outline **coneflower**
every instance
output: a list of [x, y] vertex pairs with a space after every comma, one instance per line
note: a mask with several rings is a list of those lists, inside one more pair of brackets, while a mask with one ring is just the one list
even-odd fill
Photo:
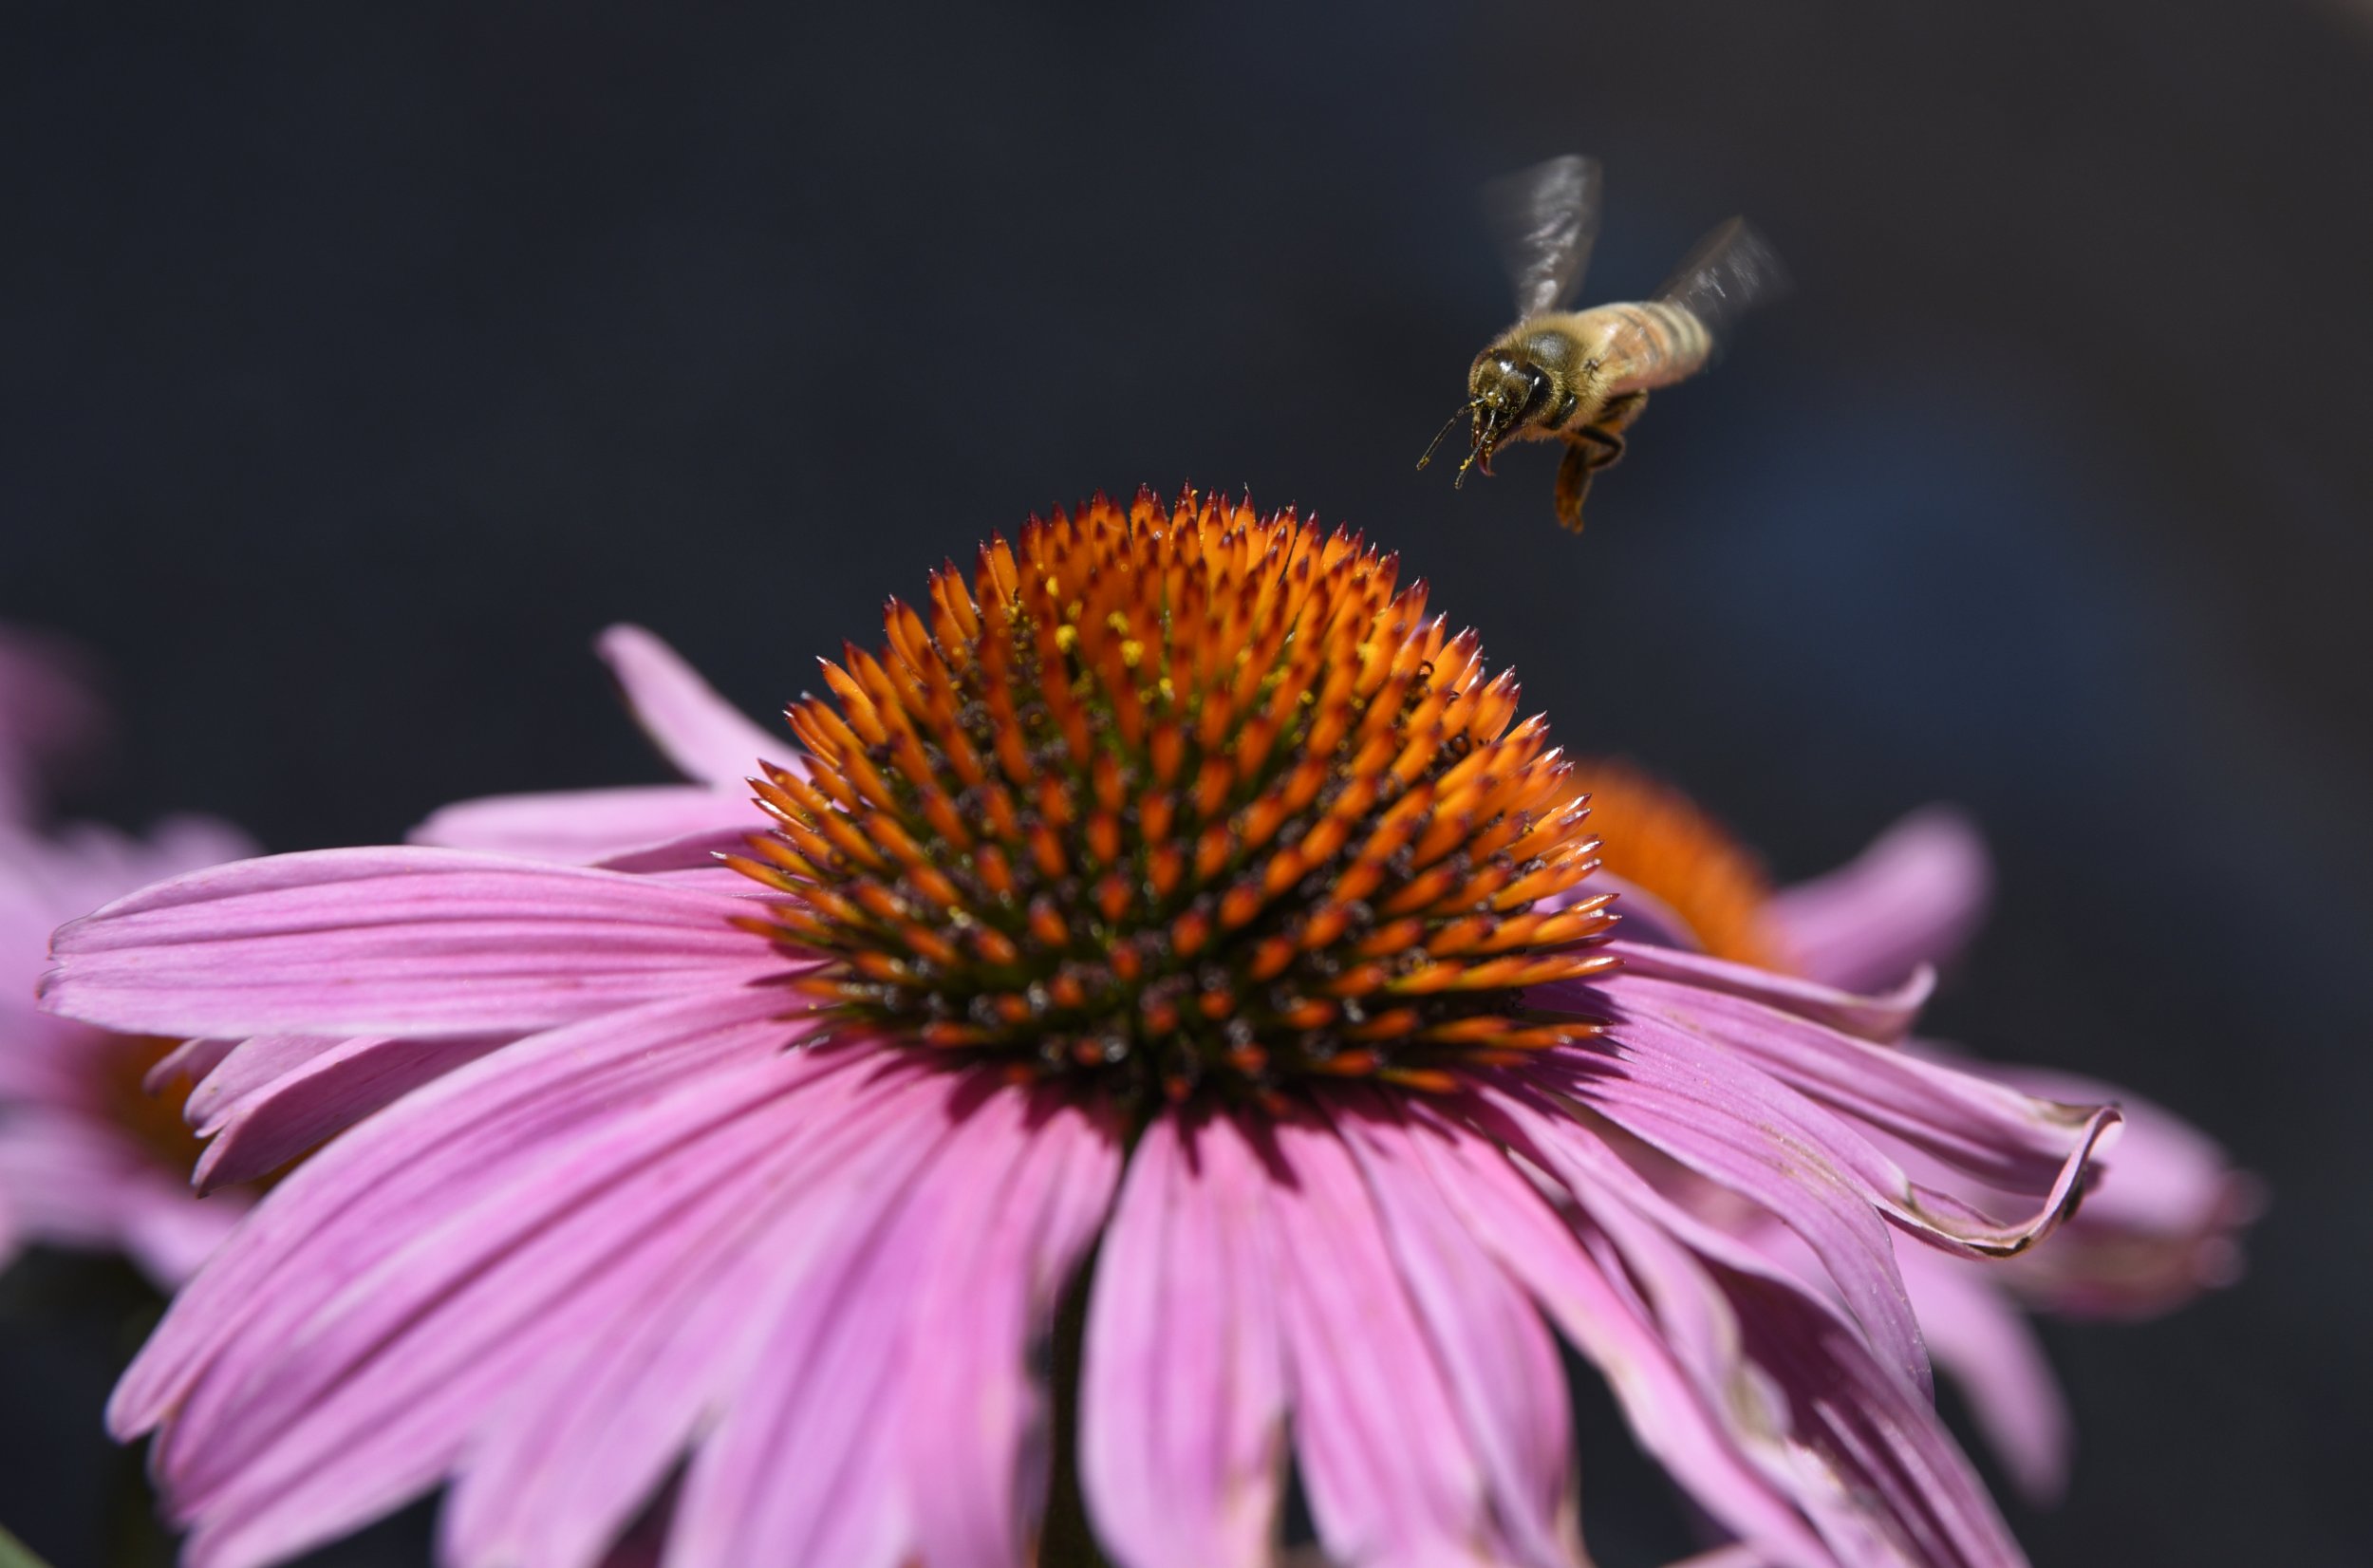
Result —
[[[670, 1563], [1005, 1564], [1106, 1557], [1130, 1568], [1269, 1562], [1290, 1457], [1328, 1558], [1346, 1564], [1577, 1563], [1566, 1392], [1550, 1325], [1602, 1369], [1642, 1441], [1712, 1514], [1769, 1562], [2008, 1563], [2018, 1551], [1933, 1412], [1889, 1227], [1965, 1255], [2020, 1251], [2065, 1214], [2110, 1111], [2035, 1100], [1892, 1049], [1919, 996], [1862, 998], [1758, 968], [1613, 939], [1577, 779], [1500, 677], [1357, 537], [1191, 496], [1169, 508], [1144, 497], [1033, 524], [888, 613], [883, 648], [847, 651], [791, 714], [797, 749], [754, 744], [756, 810], [711, 790], [471, 805], [428, 831], [552, 857], [419, 846], [277, 856], [161, 884], [60, 931], [47, 1005], [112, 1027], [245, 1039], [223, 1059], [279, 1134], [245, 1144], [254, 1166], [346, 1129], [277, 1188], [177, 1303], [117, 1392], [116, 1430], [157, 1433], [154, 1468], [199, 1568], [274, 1562], [449, 1481], [441, 1555], [455, 1566], [586, 1564], [663, 1495]], [[647, 724], [710, 780], [743, 727], [646, 640], [611, 640]], [[1665, 1196], [1638, 1163], [1679, 1162], [1791, 1226], [1825, 1273], [1816, 1290]], [[1879, 1146], [1879, 1130], [1955, 1176], [1917, 1182]]]

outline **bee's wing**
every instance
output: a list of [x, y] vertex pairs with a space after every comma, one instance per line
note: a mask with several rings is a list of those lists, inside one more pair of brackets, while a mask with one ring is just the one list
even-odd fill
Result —
[[1686, 308], [1703, 323], [1717, 342], [1747, 310], [1784, 295], [1791, 286], [1784, 268], [1766, 239], [1742, 218], [1732, 217], [1702, 239], [1654, 298]]
[[1599, 164], [1590, 158], [1568, 155], [1490, 180], [1481, 190], [1485, 217], [1513, 281], [1520, 318], [1568, 304], [1580, 284], [1598, 231], [1600, 212], [1601, 183]]

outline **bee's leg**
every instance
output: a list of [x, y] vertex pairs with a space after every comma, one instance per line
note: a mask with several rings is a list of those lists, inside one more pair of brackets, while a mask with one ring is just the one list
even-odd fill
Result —
[[1624, 395], [1610, 401], [1593, 424], [1566, 433], [1568, 447], [1558, 475], [1557, 493], [1558, 513], [1560, 524], [1570, 532], [1581, 532], [1580, 508], [1596, 471], [1611, 466], [1622, 457], [1626, 444], [1622, 433], [1644, 410], [1648, 395], [1643, 391]]
[[[1644, 410], [1648, 398], [1648, 392], [1636, 391], [1612, 400], [1602, 409], [1593, 428], [1616, 438], [1633, 423]], [[1619, 438], [1616, 443], [1616, 455], [1620, 456], [1621, 444]], [[1616, 460], [1611, 455], [1601, 466]]]
[[1559, 522], [1566, 531], [1579, 533], [1582, 531], [1581, 510], [1595, 469], [1602, 464], [1595, 460], [1599, 449], [1580, 437], [1586, 432], [1568, 434], [1566, 449], [1558, 471], [1556, 482], [1556, 506]]

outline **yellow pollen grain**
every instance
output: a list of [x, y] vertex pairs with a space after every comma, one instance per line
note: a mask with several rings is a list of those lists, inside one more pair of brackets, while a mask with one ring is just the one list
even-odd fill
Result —
[[1071, 653], [1075, 647], [1079, 638], [1078, 628], [1074, 625], [1066, 624], [1056, 628], [1055, 638], [1057, 647], [1065, 653]]

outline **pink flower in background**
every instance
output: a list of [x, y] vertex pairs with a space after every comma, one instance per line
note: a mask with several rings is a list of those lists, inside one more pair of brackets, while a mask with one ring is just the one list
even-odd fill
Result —
[[44, 775], [87, 752], [106, 732], [105, 713], [90, 689], [82, 650], [62, 640], [21, 627], [0, 625], [0, 822], [31, 821], [44, 797]]
[[[151, 1094], [147, 1079], [170, 1080], [172, 1040], [113, 1034], [44, 1014], [33, 999], [53, 926], [94, 905], [160, 878], [252, 852], [249, 842], [221, 825], [196, 819], [169, 821], [145, 843], [89, 824], [39, 834], [18, 814], [0, 815], [0, 1266], [29, 1242], [122, 1252], [168, 1290], [185, 1278], [230, 1229], [246, 1204], [235, 1194], [202, 1203], [188, 1190], [189, 1169], [199, 1146], [181, 1124], [179, 1093]], [[37, 796], [41, 758], [97, 733], [100, 710], [79, 680], [79, 661], [34, 635], [0, 628], [0, 795], [24, 808]]]
[[[1933, 1410], [1893, 1237], [1971, 1257], [2022, 1250], [2064, 1216], [2112, 1111], [2037, 1099], [1897, 1050], [1922, 987], [1870, 999], [1756, 967], [1612, 939], [1574, 777], [1515, 693], [1359, 540], [1231, 508], [1140, 499], [1028, 528], [888, 614], [888, 648], [849, 651], [790, 716], [800, 756], [755, 732], [643, 633], [605, 640], [640, 717], [699, 785], [473, 804], [433, 817], [419, 846], [281, 855], [151, 887], [58, 932], [47, 1004], [105, 1027], [242, 1039], [218, 1061], [247, 1113], [213, 1149], [244, 1169], [340, 1133], [276, 1188], [179, 1298], [116, 1393], [115, 1430], [156, 1434], [152, 1465], [196, 1568], [276, 1562], [447, 1483], [440, 1557], [460, 1568], [588, 1565], [661, 1497], [673, 1568], [774, 1563], [993, 1565], [1074, 1560], [1086, 1529], [1123, 1568], [1229, 1568], [1272, 1560], [1286, 1459], [1298, 1462], [1324, 1553], [1342, 1564], [1579, 1564], [1565, 1387], [1551, 1328], [1602, 1370], [1644, 1447], [1762, 1561], [2007, 1565], [2020, 1554]], [[1651, 1176], [1680, 1166], [1801, 1238], [1817, 1287], [1669, 1197]]]
[[[2125, 1122], [2106, 1143], [2081, 1210], [2049, 1242], [2004, 1260], [1971, 1262], [1929, 1248], [1897, 1245], [1898, 1261], [1931, 1352], [1962, 1387], [1989, 1441], [2022, 1491], [2041, 1502], [2056, 1496], [2065, 1484], [2071, 1431], [2065, 1404], [2020, 1306], [2070, 1316], [2129, 1318], [2159, 1315], [2240, 1276], [2239, 1232], [2264, 1206], [2261, 1183], [2233, 1167], [2215, 1143], [2171, 1112], [2121, 1088], [2071, 1074], [1979, 1061], [1929, 1043], [1914, 1044], [1919, 1055], [2045, 1098], [2120, 1105]], [[1841, 989], [1883, 989], [1954, 958], [1983, 922], [1991, 892], [1991, 868], [1979, 833], [1958, 812], [1931, 807], [1892, 827], [1853, 862], [1810, 882], [1774, 890], [1737, 843], [1680, 795], [1623, 764], [1587, 763], [1580, 768], [1607, 849], [1607, 875], [1627, 887], [1627, 909], [1664, 925], [1666, 937], [1710, 953], [1750, 958]], [[1784, 1255], [1802, 1249], [1760, 1222], [1754, 1232]], [[1897, 1150], [1912, 1170], [1931, 1168], [1918, 1150]]]

